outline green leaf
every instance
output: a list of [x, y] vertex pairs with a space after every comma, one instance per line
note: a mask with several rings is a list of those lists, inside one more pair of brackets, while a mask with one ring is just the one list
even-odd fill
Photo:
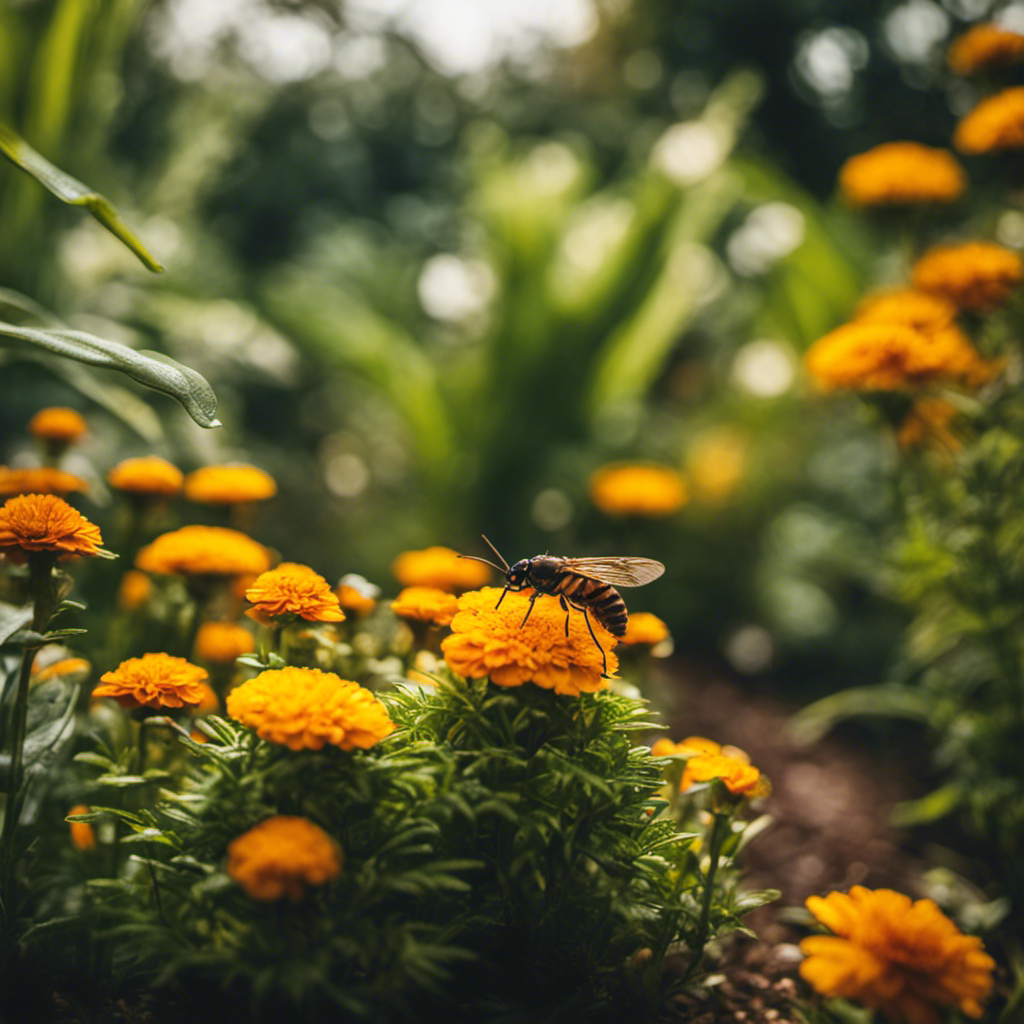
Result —
[[957, 808], [963, 802], [963, 793], [958, 785], [947, 784], [918, 799], [902, 802], [896, 805], [891, 812], [890, 819], [893, 824], [900, 827], [915, 826], [929, 823], [941, 819]]
[[162, 272], [164, 268], [152, 255], [141, 241], [123, 220], [114, 206], [107, 198], [91, 189], [48, 161], [8, 126], [0, 123], [0, 153], [35, 179], [60, 200], [70, 205], [85, 207], [95, 219], [130, 249], [148, 269], [154, 272]]
[[30, 604], [19, 606], [0, 601], [0, 646], [5, 643], [31, 621], [33, 614], [33, 606]]
[[883, 716], [928, 721], [933, 699], [924, 691], [898, 684], [883, 684], [878, 686], [852, 688], [832, 695], [812, 704], [796, 715], [790, 725], [790, 735], [797, 744], [806, 745], [814, 742], [842, 719], [858, 716]]
[[46, 642], [52, 642], [87, 633], [88, 629], [77, 627], [71, 627], [48, 631], [45, 635]]
[[0, 320], [0, 337], [8, 339], [7, 344], [11, 347], [33, 350], [41, 349], [60, 356], [98, 367], [117, 370], [146, 386], [175, 398], [198, 424], [205, 427], [220, 426], [215, 416], [217, 401], [213, 390], [201, 374], [160, 353], [144, 350], [138, 350], [79, 331], [65, 328], [46, 328], [17, 326]]

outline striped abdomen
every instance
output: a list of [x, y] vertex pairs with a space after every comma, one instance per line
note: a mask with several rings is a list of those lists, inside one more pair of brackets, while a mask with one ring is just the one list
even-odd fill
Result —
[[616, 589], [609, 584], [577, 573], [566, 572], [557, 581], [552, 592], [562, 596], [577, 607], [584, 608], [591, 612], [602, 626], [615, 636], [620, 637], [625, 634], [628, 617], [628, 612], [624, 601]]

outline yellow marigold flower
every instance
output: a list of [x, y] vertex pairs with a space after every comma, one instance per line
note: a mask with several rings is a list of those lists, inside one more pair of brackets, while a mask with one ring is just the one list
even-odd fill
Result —
[[183, 477], [181, 470], [163, 458], [156, 456], [146, 456], [123, 460], [110, 470], [107, 477], [108, 483], [115, 489], [134, 494], [155, 497], [172, 497], [182, 491]]
[[974, 26], [955, 40], [950, 46], [947, 55], [949, 68], [956, 74], [965, 76], [1014, 63], [1024, 57], [1024, 35], [991, 23], [984, 23]]
[[893, 142], [880, 145], [848, 159], [839, 171], [839, 189], [851, 203], [867, 206], [936, 203], [950, 203], [956, 201], [966, 189], [966, 175], [950, 152], [911, 142]]
[[152, 595], [153, 585], [151, 578], [145, 573], [134, 569], [125, 571], [118, 588], [117, 599], [118, 607], [125, 611], [134, 611], [146, 604]]
[[305, 818], [279, 815], [262, 822], [231, 842], [228, 847], [227, 873], [255, 900], [274, 901], [284, 898], [294, 901], [300, 900], [309, 888], [323, 885], [337, 877], [341, 873], [342, 857], [340, 849], [320, 827]]
[[81, 478], [69, 472], [49, 466], [13, 468], [0, 466], [0, 496], [24, 494], [65, 494], [73, 492], [85, 492], [89, 485]]
[[894, 390], [941, 381], [961, 381], [975, 386], [991, 376], [992, 367], [981, 358], [963, 333], [954, 326], [926, 333], [898, 323], [878, 323], [857, 321], [837, 328], [814, 343], [805, 355], [805, 363], [812, 378], [822, 389]]
[[589, 482], [590, 497], [597, 508], [611, 515], [635, 515], [649, 517], [670, 516], [684, 505], [688, 497], [686, 484], [681, 474], [669, 466], [654, 464], [615, 463], [601, 467], [591, 475]]
[[985, 313], [1005, 304], [1014, 288], [1024, 279], [1024, 262], [1017, 253], [996, 244], [984, 242], [970, 242], [961, 244], [932, 247], [920, 258], [912, 270], [915, 287], [944, 297], [962, 309]]
[[964, 447], [952, 428], [954, 423], [960, 418], [960, 412], [953, 404], [945, 400], [936, 398], [921, 398], [915, 402], [901, 424], [897, 434], [897, 440], [900, 446], [907, 449], [930, 447], [944, 449], [949, 452], [955, 452]]
[[457, 552], [445, 546], [435, 546], [420, 550], [405, 551], [392, 562], [391, 570], [398, 582], [404, 586], [425, 586], [455, 592], [476, 588], [485, 585], [491, 578], [490, 569], [483, 563], [469, 559], [460, 558]]
[[99, 528], [84, 517], [61, 498], [50, 494], [30, 494], [10, 498], [0, 509], [0, 548], [7, 548], [11, 561], [22, 562], [30, 551], [48, 551], [57, 553], [62, 557], [73, 555], [92, 555], [102, 553], [102, 539]]
[[985, 953], [980, 938], [963, 935], [931, 899], [912, 901], [906, 895], [887, 889], [871, 890], [855, 885], [848, 894], [833, 892], [824, 898], [810, 897], [805, 901], [810, 912], [836, 936], [811, 936], [799, 944], [806, 958], [800, 965], [800, 973], [822, 996], [848, 998], [871, 1008], [882, 1010], [890, 1019], [915, 1024], [941, 1024], [940, 1008], [956, 1007], [966, 1015], [977, 1018], [982, 1014], [981, 1003], [991, 991], [994, 960]]
[[703, 737], [691, 736], [678, 743], [662, 738], [651, 747], [653, 756], [673, 756], [687, 759], [680, 783], [680, 789], [685, 790], [697, 783], [720, 779], [732, 794], [754, 798], [767, 795], [770, 790], [770, 784], [757, 768], [751, 766], [748, 754], [736, 747], [724, 746]]
[[270, 556], [264, 547], [241, 532], [227, 528], [192, 525], [159, 536], [150, 544], [141, 549], [136, 558], [136, 567], [152, 573], [164, 574], [232, 576], [264, 572], [269, 568]]
[[348, 584], [340, 584], [336, 591], [339, 601], [340, 607], [347, 612], [351, 612], [357, 616], [362, 617], [371, 613], [376, 606], [376, 599], [364, 593], [356, 587]]
[[664, 621], [651, 613], [645, 612], [638, 612], [629, 614], [625, 634], [620, 638], [619, 642], [626, 645], [648, 645], [653, 646], [669, 638], [670, 632]]
[[255, 641], [253, 635], [242, 626], [234, 623], [214, 621], [201, 624], [196, 635], [193, 656], [196, 660], [213, 664], [231, 664], [240, 656], [250, 653], [255, 650]]
[[904, 288], [870, 294], [864, 298], [855, 311], [854, 320], [863, 323], [895, 323], [911, 327], [926, 334], [949, 327], [954, 323], [957, 315], [957, 307], [945, 297], [922, 290]]
[[101, 676], [101, 684], [93, 690], [92, 697], [110, 697], [127, 708], [148, 707], [152, 708], [193, 706], [199, 704], [204, 696], [203, 682], [208, 678], [206, 670], [181, 658], [162, 653], [151, 653], [142, 656], [125, 660], [115, 669]]
[[322, 622], [337, 622], [345, 619], [336, 596], [325, 579], [307, 566], [284, 561], [275, 568], [260, 575], [246, 591], [245, 596], [255, 606], [246, 612], [247, 616], [265, 625], [271, 625], [275, 619], [286, 616], [299, 616], [309, 621]]
[[691, 736], [677, 743], [667, 738], [658, 739], [652, 747], [652, 756], [675, 756], [688, 758], [700, 755], [716, 755], [722, 751], [722, 746], [716, 742], [699, 736]]
[[230, 692], [227, 698], [227, 714], [254, 730], [261, 738], [284, 745], [293, 750], [309, 749], [320, 750], [327, 742], [346, 750], [370, 747], [391, 733], [395, 728], [384, 707], [371, 692], [356, 683], [317, 669], [288, 667], [282, 669], [265, 671]]
[[[70, 837], [73, 845], [81, 852], [95, 848], [97, 842], [93, 826], [87, 822], [69, 822]], [[90, 813], [90, 808], [86, 805], [81, 804], [73, 806], [68, 813], [69, 816]]]
[[69, 443], [78, 439], [87, 432], [87, 423], [80, 413], [73, 409], [65, 407], [49, 407], [40, 410], [29, 420], [28, 429], [33, 436], [47, 440]]
[[966, 154], [977, 154], [1024, 147], [1024, 87], [1014, 87], [984, 99], [960, 121], [955, 131], [953, 141], [957, 149]]
[[265, 500], [277, 494], [277, 487], [273, 478], [264, 471], [251, 465], [232, 464], [205, 467], [188, 474], [184, 482], [185, 497], [194, 502], [206, 504], [232, 504]]
[[457, 610], [458, 602], [454, 595], [438, 588], [417, 586], [404, 588], [390, 606], [392, 610], [398, 617], [433, 623], [439, 626], [445, 626], [450, 624]]
[[[449, 667], [465, 678], [489, 677], [495, 685], [511, 687], [531, 682], [562, 695], [576, 696], [603, 688], [602, 655], [590, 634], [580, 611], [570, 613], [568, 637], [566, 633], [566, 614], [555, 597], [546, 594], [539, 597], [527, 622], [523, 625], [532, 595], [532, 591], [508, 592], [499, 608], [494, 608], [502, 591], [495, 587], [463, 594], [458, 600], [458, 610], [451, 623], [453, 634], [442, 641], [441, 648]], [[608, 673], [613, 675], [619, 666], [611, 649], [617, 641], [594, 617], [589, 616], [594, 632], [607, 656]]]

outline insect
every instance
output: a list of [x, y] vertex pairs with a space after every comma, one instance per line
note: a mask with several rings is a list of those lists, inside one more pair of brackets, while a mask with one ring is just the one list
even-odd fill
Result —
[[535, 590], [523, 621], [524, 627], [540, 594], [558, 596], [562, 608], [566, 613], [565, 632], [568, 637], [570, 609], [574, 608], [582, 612], [592, 639], [602, 654], [603, 674], [607, 675], [607, 656], [593, 630], [588, 613], [592, 613], [599, 623], [617, 638], [625, 634], [628, 617], [625, 603], [615, 587], [636, 587], [652, 582], [664, 573], [665, 565], [653, 559], [623, 556], [572, 558], [544, 554], [520, 560], [510, 566], [494, 545], [482, 534], [484, 540], [503, 564], [499, 565], [487, 559], [469, 555], [460, 556], [484, 562], [505, 573], [505, 586], [495, 608], [499, 607], [507, 592], [531, 588]]

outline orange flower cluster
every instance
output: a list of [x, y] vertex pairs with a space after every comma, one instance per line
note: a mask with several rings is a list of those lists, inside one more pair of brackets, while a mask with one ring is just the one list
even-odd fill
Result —
[[262, 738], [294, 750], [308, 749], [319, 750], [328, 742], [345, 750], [370, 747], [391, 733], [395, 727], [384, 707], [371, 692], [356, 683], [317, 669], [288, 667], [282, 669], [265, 671], [230, 692], [227, 698], [227, 714], [254, 730]]
[[27, 494], [9, 499], [0, 509], [0, 547], [9, 549], [9, 557], [16, 562], [23, 562], [29, 552], [48, 551], [57, 553], [61, 556], [102, 554], [102, 539], [99, 528], [90, 522], [62, 499], [54, 495]]
[[438, 588], [417, 586], [404, 588], [390, 606], [392, 610], [398, 617], [419, 621], [429, 622], [439, 626], [445, 626], [450, 624], [457, 610], [458, 602], [454, 595]]
[[979, 154], [1024, 147], [1024, 87], [1014, 87], [984, 99], [960, 121], [955, 131], [953, 141], [957, 149], [966, 154]]
[[288, 616], [299, 616], [305, 620], [319, 622], [337, 622], [345, 619], [336, 596], [325, 579], [307, 566], [284, 561], [275, 568], [260, 575], [245, 592], [245, 596], [255, 607], [247, 611], [246, 615], [264, 625], [273, 624], [274, 620]]
[[950, 203], [956, 201], [966, 189], [966, 176], [950, 152], [910, 142], [890, 142], [847, 159], [839, 172], [839, 189], [851, 203], [866, 206], [935, 203]]
[[629, 615], [625, 634], [620, 638], [619, 642], [625, 645], [645, 645], [654, 646], [669, 638], [670, 632], [664, 621], [651, 613], [645, 612], [637, 612]]
[[837, 328], [814, 343], [805, 355], [808, 372], [821, 388], [888, 391], [938, 382], [960, 382], [975, 386], [992, 376], [993, 368], [980, 357], [966, 336], [958, 328], [949, 327], [927, 333], [899, 323], [878, 323], [857, 321]]
[[601, 467], [590, 476], [589, 492], [594, 505], [603, 512], [618, 516], [633, 515], [648, 517], [661, 517], [670, 515], [679, 510], [689, 499], [686, 484], [680, 473], [668, 466], [653, 464], [616, 463]]
[[232, 576], [263, 573], [269, 568], [270, 556], [264, 547], [241, 532], [226, 528], [191, 525], [161, 535], [138, 552], [135, 565], [140, 569], [157, 574]]
[[230, 465], [204, 467], [189, 474], [184, 480], [184, 492], [186, 498], [196, 503], [226, 505], [264, 500], [274, 496], [278, 491], [273, 478], [263, 470], [250, 465], [236, 464]]
[[217, 665], [233, 663], [237, 657], [250, 653], [256, 648], [253, 635], [242, 626], [234, 623], [215, 621], [210, 621], [202, 624], [197, 631], [193, 655], [196, 660]]
[[913, 269], [913, 280], [916, 287], [943, 297], [961, 309], [982, 313], [989, 312], [1005, 304], [1014, 288], [1024, 279], [1024, 262], [1017, 253], [993, 243], [975, 241], [966, 243], [933, 247], [920, 258]]
[[125, 660], [115, 669], [101, 676], [101, 684], [93, 690], [92, 697], [111, 697], [124, 707], [175, 708], [198, 705], [204, 699], [207, 671], [181, 658], [162, 653], [151, 653], [139, 657]]
[[87, 423], [80, 413], [73, 409], [65, 407], [49, 407], [40, 410], [29, 420], [28, 429], [33, 436], [41, 439], [66, 443], [75, 442], [87, 432]]
[[[523, 624], [532, 596], [532, 591], [508, 592], [499, 608], [495, 608], [501, 591], [495, 587], [463, 594], [458, 600], [458, 610], [451, 622], [452, 635], [442, 641], [441, 647], [449, 668], [467, 679], [489, 677], [497, 686], [513, 687], [531, 682], [562, 695], [576, 696], [603, 688], [602, 656], [579, 611], [570, 614], [568, 636], [566, 632], [566, 616], [556, 598], [545, 594], [539, 597], [528, 620]], [[611, 649], [617, 639], [590, 616], [594, 632], [607, 655], [608, 672], [613, 675], [619, 664]]]
[[24, 494], [63, 494], [86, 491], [88, 487], [87, 482], [72, 473], [53, 467], [46, 466], [36, 467], [12, 468], [0, 466], [0, 496]]
[[157, 456], [147, 456], [123, 460], [110, 470], [107, 477], [108, 482], [113, 488], [128, 493], [153, 497], [173, 497], [181, 491], [183, 482], [183, 474], [178, 468], [166, 460]]
[[1015, 63], [1024, 57], [1024, 35], [991, 23], [982, 23], [974, 26], [951, 44], [947, 54], [949, 68], [956, 74], [965, 76]]
[[285, 898], [296, 902], [305, 895], [308, 888], [323, 885], [337, 877], [341, 873], [342, 857], [340, 849], [320, 827], [305, 818], [279, 815], [265, 820], [231, 842], [228, 848], [227, 872], [254, 900], [273, 901]]
[[460, 558], [458, 553], [448, 547], [435, 546], [420, 550], [403, 551], [392, 563], [391, 570], [397, 581], [404, 586], [415, 586], [432, 587], [451, 592], [458, 592], [482, 586], [490, 580], [490, 569], [483, 563], [470, 559]]
[[[86, 851], [94, 848], [97, 842], [95, 832], [92, 825], [87, 822], [69, 822], [69, 831], [72, 844], [80, 851]], [[80, 804], [72, 807], [68, 813], [69, 816], [87, 814], [91, 809], [86, 805]]]
[[739, 748], [720, 745], [708, 739], [694, 736], [677, 743], [667, 739], [660, 739], [652, 746], [652, 754], [657, 757], [672, 756], [686, 759], [686, 764], [680, 784], [680, 789], [685, 790], [698, 783], [720, 779], [731, 794], [753, 798], [766, 795], [770, 788], [767, 779], [750, 763], [749, 756]]
[[810, 896], [805, 905], [835, 936], [813, 936], [802, 940], [801, 949], [807, 957], [800, 965], [801, 976], [823, 995], [855, 1000], [868, 1007], [882, 1010], [889, 1018], [911, 1024], [941, 1024], [940, 1008], [956, 1007], [969, 1017], [981, 1017], [981, 1003], [991, 991], [994, 962], [984, 951], [980, 938], [963, 935], [930, 899], [911, 901], [906, 895], [887, 889], [871, 890], [855, 885], [848, 894], [834, 892], [823, 898]]

